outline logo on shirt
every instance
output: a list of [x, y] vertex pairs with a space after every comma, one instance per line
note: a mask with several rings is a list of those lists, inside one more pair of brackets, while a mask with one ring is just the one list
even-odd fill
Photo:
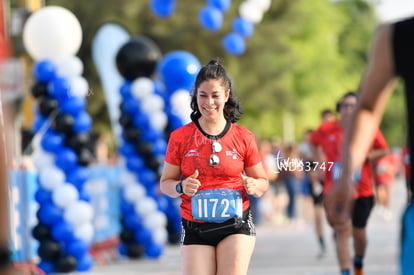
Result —
[[237, 152], [235, 148], [234, 148], [230, 151], [226, 151], [226, 156], [231, 156], [232, 159], [235, 160], [242, 157], [241, 156], [241, 155]]
[[185, 157], [192, 157], [196, 156], [195, 157], [199, 155], [198, 151], [194, 149], [192, 149], [188, 151], [185, 155]]

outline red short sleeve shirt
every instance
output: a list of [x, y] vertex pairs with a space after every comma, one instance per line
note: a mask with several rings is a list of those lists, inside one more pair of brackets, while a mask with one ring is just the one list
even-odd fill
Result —
[[[217, 140], [222, 146], [222, 150], [216, 154], [220, 159], [219, 165], [215, 166], [209, 166], [209, 161], [212, 150], [212, 144], [213, 140], [205, 136], [197, 127], [197, 126], [192, 122], [173, 131], [169, 140], [165, 160], [169, 164], [180, 166], [182, 178], [186, 178], [192, 175], [197, 168], [199, 172], [198, 178], [201, 183], [199, 190], [219, 188], [225, 188], [238, 190], [242, 190], [243, 204], [243, 211], [249, 207], [249, 200], [239, 175], [247, 168], [258, 164], [261, 160], [261, 156], [259, 152], [254, 134], [245, 128], [235, 124], [231, 124], [229, 130], [224, 136]], [[191, 214], [191, 197], [182, 194], [181, 213], [183, 218], [194, 221]]]
[[[344, 136], [344, 132], [337, 121], [323, 123], [317, 130], [315, 130], [311, 136], [311, 143], [322, 148], [326, 158], [325, 162], [339, 162], [341, 159], [341, 153]], [[371, 166], [369, 162], [365, 162], [361, 170], [360, 180], [356, 185], [356, 197], [365, 197], [373, 195], [373, 175]], [[387, 149], [388, 147], [384, 137], [380, 131], [378, 131], [375, 136], [372, 146], [372, 149]], [[332, 169], [325, 169], [324, 194], [328, 194], [331, 188], [333, 182], [332, 173]]]

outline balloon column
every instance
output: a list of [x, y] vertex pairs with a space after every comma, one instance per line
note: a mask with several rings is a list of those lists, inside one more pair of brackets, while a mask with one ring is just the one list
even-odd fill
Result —
[[120, 181], [122, 186], [121, 211], [122, 230], [120, 237], [122, 244], [120, 248], [120, 253], [131, 258], [138, 258], [144, 255], [151, 258], [158, 258], [162, 253], [163, 247], [169, 237], [166, 229], [167, 218], [164, 212], [166, 206], [159, 203], [163, 200], [157, 193], [160, 166], [164, 158], [166, 147], [164, 132], [167, 122], [167, 118], [164, 112], [164, 99], [155, 92], [154, 82], [150, 78], [155, 70], [157, 62], [161, 57], [161, 53], [157, 45], [151, 40], [144, 36], [135, 36], [120, 48], [116, 56], [116, 64], [119, 72], [126, 80], [120, 87], [121, 100], [119, 121], [122, 129], [122, 137], [119, 149], [121, 156], [122, 173]]
[[33, 237], [39, 241], [38, 254], [41, 260], [38, 266], [47, 273], [60, 272], [87, 271], [93, 266], [93, 261], [88, 251], [95, 231], [92, 224], [93, 210], [88, 201], [88, 195], [83, 187], [88, 178], [86, 167], [92, 159], [92, 154], [87, 145], [89, 139], [88, 135], [92, 124], [92, 120], [86, 111], [86, 97], [89, 89], [87, 81], [81, 76], [83, 69], [83, 64], [75, 55], [81, 45], [82, 37], [81, 27], [77, 19], [69, 10], [55, 6], [49, 6], [41, 9], [29, 17], [23, 29], [23, 40], [25, 47], [29, 54], [35, 61], [33, 72], [35, 83], [32, 88], [32, 94], [36, 100], [34, 113], [36, 118], [32, 129], [36, 134], [35, 138], [39, 141], [35, 145], [33, 156], [33, 161], [38, 173], [38, 188], [35, 195], [35, 199], [40, 205], [37, 213], [38, 223], [32, 230]]

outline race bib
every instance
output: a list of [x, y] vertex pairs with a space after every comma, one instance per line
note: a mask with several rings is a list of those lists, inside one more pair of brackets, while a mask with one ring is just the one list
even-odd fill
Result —
[[192, 204], [192, 214], [193, 218], [197, 220], [209, 222], [220, 223], [228, 220], [235, 217], [242, 217], [243, 208], [242, 199], [242, 195], [240, 190], [226, 189], [210, 189], [208, 190], [203, 190], [199, 191], [193, 196], [191, 200]]

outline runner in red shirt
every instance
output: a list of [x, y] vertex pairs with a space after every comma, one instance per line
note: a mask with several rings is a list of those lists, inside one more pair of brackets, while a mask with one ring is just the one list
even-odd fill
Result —
[[160, 181], [161, 191], [172, 197], [181, 197], [182, 231], [182, 239], [183, 274], [246, 274], [255, 244], [255, 232], [248, 195], [260, 198], [269, 187], [269, 183], [254, 136], [251, 132], [240, 126], [234, 124], [239, 118], [241, 113], [238, 103], [233, 94], [231, 81], [222, 65], [214, 60], [201, 69], [196, 78], [194, 91], [191, 101], [192, 112], [191, 116], [192, 122], [172, 132], [169, 141], [164, 164], [164, 168]]
[[[350, 224], [342, 229], [334, 228], [336, 236], [337, 255], [342, 274], [349, 274], [350, 270], [350, 251], [348, 239], [352, 229], [352, 233], [354, 244], [354, 267], [357, 275], [358, 270], [362, 272], [362, 262], [365, 254], [367, 243], [366, 231], [365, 229], [368, 218], [375, 202], [374, 197], [373, 174], [369, 160], [378, 158], [388, 153], [388, 146], [381, 132], [378, 130], [372, 145], [372, 149], [360, 172], [355, 177], [355, 181], [354, 208], [352, 214], [352, 228]], [[324, 196], [330, 192], [333, 182], [339, 178], [341, 167], [340, 162], [344, 136], [357, 103], [357, 95], [353, 92], [346, 93], [338, 104], [338, 109], [340, 116], [337, 121], [323, 123], [311, 136], [311, 143], [315, 146], [316, 152], [318, 148], [322, 150], [325, 156], [324, 163], [319, 163], [319, 167], [325, 169], [324, 192]]]

